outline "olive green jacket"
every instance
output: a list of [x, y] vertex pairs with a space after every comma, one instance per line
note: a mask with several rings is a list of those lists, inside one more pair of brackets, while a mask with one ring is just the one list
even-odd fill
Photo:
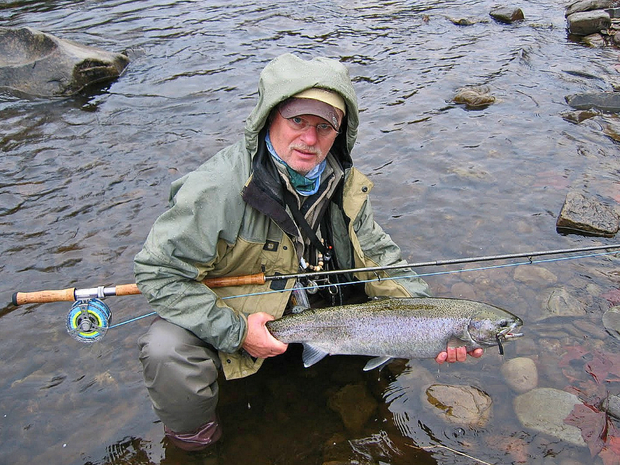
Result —
[[[307, 62], [287, 53], [273, 61], [261, 73], [259, 84], [259, 101], [247, 121], [243, 140], [219, 152], [195, 171], [174, 182], [171, 189], [169, 209], [157, 219], [142, 249], [135, 258], [135, 274], [138, 287], [161, 317], [191, 331], [219, 351], [225, 376], [229, 379], [247, 376], [256, 372], [262, 363], [240, 350], [247, 333], [247, 315], [261, 310], [279, 318], [284, 312], [294, 280], [273, 280], [261, 285], [234, 286], [210, 289], [201, 282], [205, 278], [246, 275], [263, 272], [267, 275], [298, 273], [299, 258], [291, 238], [299, 232], [282, 199], [282, 187], [270, 157], [264, 149], [264, 130], [270, 111], [280, 102], [310, 87], [323, 87], [340, 93], [347, 103], [346, 129], [337, 138], [331, 153], [342, 165], [344, 176], [328, 210], [336, 262], [343, 268], [381, 266], [402, 263], [400, 251], [390, 238], [374, 221], [368, 196], [373, 184], [352, 166], [350, 152], [356, 140], [358, 121], [357, 101], [346, 68], [338, 62], [319, 58]], [[365, 291], [370, 296], [428, 296], [427, 284], [416, 277], [398, 280], [390, 279], [365, 283]], [[383, 277], [411, 274], [411, 269], [382, 273]], [[362, 280], [376, 278], [375, 274], [355, 273], [355, 278]]]

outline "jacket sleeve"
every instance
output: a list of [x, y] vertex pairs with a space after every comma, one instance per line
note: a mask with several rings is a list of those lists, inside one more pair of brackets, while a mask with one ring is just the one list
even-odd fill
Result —
[[[364, 256], [365, 266], [386, 266], [406, 264], [406, 261], [402, 259], [400, 248], [393, 241], [389, 235], [375, 222], [370, 199], [367, 198], [354, 222], [353, 227]], [[403, 296], [403, 293], [413, 297], [430, 297], [430, 291], [427, 283], [420, 278], [415, 276], [415, 272], [409, 268], [401, 268], [403, 269], [385, 271], [387, 275], [396, 279], [367, 283], [367, 295], [372, 296]]]
[[222, 352], [236, 352], [246, 337], [247, 322], [244, 316], [224, 304], [215, 293], [201, 282], [228, 245], [234, 244], [241, 220], [243, 205], [240, 195], [230, 195], [206, 172], [193, 172], [181, 181], [178, 189], [173, 188], [170, 208], [156, 220], [141, 251], [135, 256], [134, 269], [137, 285], [155, 310], [162, 318], [187, 329]]

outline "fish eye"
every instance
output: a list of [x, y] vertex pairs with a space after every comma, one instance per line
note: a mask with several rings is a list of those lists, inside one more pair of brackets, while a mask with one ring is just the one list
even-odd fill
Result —
[[506, 320], [502, 320], [501, 322], [500, 320], [499, 326], [504, 328], [509, 326], [509, 322]]

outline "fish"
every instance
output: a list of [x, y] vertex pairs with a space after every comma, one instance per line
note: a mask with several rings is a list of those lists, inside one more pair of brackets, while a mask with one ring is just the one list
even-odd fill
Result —
[[316, 309], [307, 309], [299, 313], [289, 314], [266, 323], [266, 327], [275, 338], [285, 343], [301, 343], [303, 347], [302, 359], [305, 367], [310, 367], [328, 355], [361, 355], [374, 357], [364, 366], [364, 371], [381, 368], [394, 359], [415, 359], [434, 358], [448, 347], [466, 347], [468, 351], [480, 348], [498, 346], [503, 355], [503, 343], [523, 335], [516, 331], [524, 325], [521, 318], [501, 308], [482, 302], [460, 299], [423, 297], [419, 298], [391, 298], [375, 299], [368, 302]]

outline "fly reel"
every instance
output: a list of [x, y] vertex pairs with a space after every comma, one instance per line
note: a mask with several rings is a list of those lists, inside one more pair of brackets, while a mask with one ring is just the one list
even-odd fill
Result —
[[77, 341], [89, 344], [95, 342], [103, 337], [109, 327], [111, 319], [111, 312], [108, 306], [102, 300], [95, 298], [90, 299], [76, 301], [72, 306], [67, 318], [66, 324], [68, 333]]

